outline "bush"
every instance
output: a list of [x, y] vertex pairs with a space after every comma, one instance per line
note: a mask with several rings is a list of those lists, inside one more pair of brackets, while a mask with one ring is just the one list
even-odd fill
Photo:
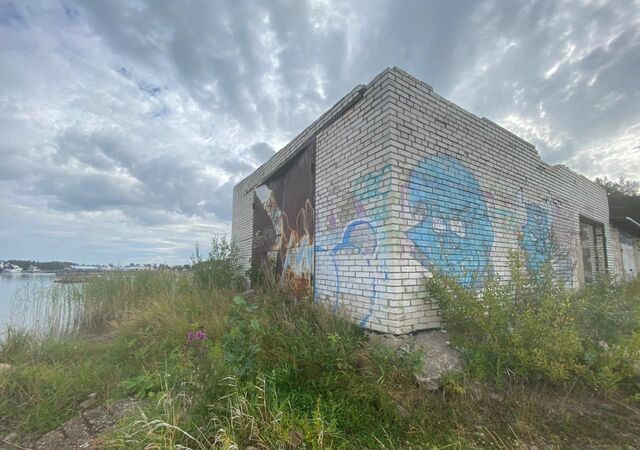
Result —
[[243, 274], [241, 266], [239, 262], [237, 247], [223, 236], [222, 237], [212, 236], [211, 249], [207, 259], [203, 259], [200, 253], [199, 246], [196, 242], [194, 254], [192, 256], [192, 270], [196, 284], [201, 290], [220, 289], [228, 289], [241, 290], [245, 289], [247, 285], [247, 281]]
[[460, 346], [469, 361], [468, 369], [475, 374], [501, 382], [507, 374], [514, 374], [525, 379], [563, 382], [579, 377], [597, 388], [610, 389], [622, 384], [637, 387], [636, 381], [640, 371], [640, 351], [638, 336], [640, 332], [640, 284], [638, 280], [625, 285], [613, 285], [610, 280], [603, 279], [579, 291], [568, 290], [556, 276], [550, 263], [545, 264], [540, 270], [533, 272], [526, 268], [522, 255], [514, 253], [511, 257], [511, 275], [508, 283], [493, 277], [488, 279], [481, 292], [459, 283], [454, 279], [438, 275], [427, 280], [428, 291], [439, 306], [441, 315], [456, 344]]

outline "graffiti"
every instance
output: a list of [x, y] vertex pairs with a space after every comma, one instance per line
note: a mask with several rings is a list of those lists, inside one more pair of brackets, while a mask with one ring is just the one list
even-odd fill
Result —
[[254, 248], [267, 247], [271, 246], [271, 243], [276, 241], [276, 234], [274, 228], [270, 228], [266, 230], [259, 230], [254, 234], [253, 243]]
[[487, 208], [494, 222], [498, 222], [504, 230], [508, 232], [511, 241], [518, 243], [522, 238], [522, 226], [526, 221], [525, 207], [522, 189], [517, 189], [507, 188], [502, 185], [494, 183], [490, 179], [487, 183], [490, 190], [484, 192], [484, 196], [487, 203]]
[[313, 285], [314, 261], [314, 215], [313, 198], [314, 184], [312, 166], [314, 158], [313, 146], [308, 148], [271, 178], [254, 190], [253, 238], [252, 263], [254, 269], [260, 269], [270, 259], [275, 259], [275, 274], [280, 285], [298, 298], [311, 294]]
[[547, 211], [543, 206], [533, 203], [526, 203], [527, 219], [523, 229], [522, 249], [525, 251], [527, 268], [531, 271], [537, 271], [550, 259], [551, 255], [552, 245], [550, 231], [551, 229], [549, 216]]
[[309, 274], [313, 274], [314, 262], [313, 238], [309, 226], [313, 221], [314, 211], [309, 201], [306, 201], [304, 209], [300, 210], [296, 219], [296, 228], [289, 228], [289, 243], [285, 246], [286, 251], [283, 255], [284, 260], [280, 285], [288, 288], [295, 295], [299, 297], [311, 291], [311, 280]]
[[[386, 237], [385, 232], [380, 227], [388, 217], [388, 212], [390, 185], [387, 175], [391, 173], [391, 165], [387, 164], [380, 169], [365, 174], [354, 180], [349, 190], [331, 189], [330, 193], [333, 197], [332, 203], [335, 209], [330, 212], [325, 222], [328, 234], [323, 237], [323, 242], [315, 248], [318, 258], [317, 267], [326, 283], [325, 288], [331, 293], [334, 309], [338, 309], [344, 295], [352, 295], [356, 290], [358, 295], [367, 298], [369, 303], [366, 311], [359, 320], [360, 327], [364, 327], [369, 321], [378, 302], [382, 284], [388, 279], [388, 273], [384, 259], [380, 258], [379, 252]], [[362, 271], [362, 274], [353, 274], [354, 270]]]
[[[388, 214], [387, 202], [379, 200], [385, 200], [390, 190], [390, 183], [384, 183], [385, 175], [391, 171], [391, 165], [387, 164], [380, 170], [371, 172], [357, 179], [355, 183], [357, 187], [354, 192], [354, 196], [356, 201], [356, 209], [357, 217], [362, 218], [366, 216], [368, 219], [381, 223], [387, 218]], [[366, 204], [368, 207], [366, 211], [364, 207]]]
[[384, 260], [378, 259], [378, 250], [379, 246], [377, 228], [377, 224], [366, 219], [356, 219], [348, 223], [344, 229], [339, 242], [329, 248], [317, 247], [316, 251], [320, 253], [328, 253], [332, 269], [332, 277], [335, 283], [334, 289], [334, 311], [339, 308], [341, 296], [344, 292], [347, 284], [353, 284], [353, 281], [340, 275], [355, 269], [364, 271], [366, 275], [363, 285], [358, 288], [363, 291], [361, 296], [370, 298], [367, 312], [358, 323], [361, 327], [365, 326], [373, 313], [379, 296], [380, 286], [384, 281], [388, 280], [388, 273]]
[[492, 225], [487, 216], [487, 207], [478, 183], [473, 174], [455, 158], [447, 156], [431, 156], [422, 161], [411, 173], [408, 183], [407, 203], [411, 211], [419, 220], [418, 224], [406, 231], [406, 236], [414, 245], [414, 256], [423, 266], [440, 270], [446, 275], [455, 277], [463, 284], [470, 285], [480, 282], [490, 270], [490, 254], [494, 237]]

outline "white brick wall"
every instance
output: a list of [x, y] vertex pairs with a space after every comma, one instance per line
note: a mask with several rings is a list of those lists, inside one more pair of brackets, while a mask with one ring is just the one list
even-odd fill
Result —
[[[537, 248], [546, 229], [554, 237], [565, 257], [556, 265], [570, 284], [578, 285], [578, 264], [582, 258], [579, 242], [579, 215], [604, 224], [606, 239], [610, 242], [607, 196], [603, 188], [561, 166], [550, 166], [542, 161], [533, 146], [490, 121], [476, 117], [434, 93], [430, 88], [401, 70], [395, 69], [389, 74], [395, 83], [390, 107], [395, 111], [391, 119], [393, 152], [398, 160], [394, 169], [405, 198], [398, 214], [393, 215], [400, 229], [398, 238], [402, 242], [399, 256], [407, 268], [395, 276], [402, 280], [404, 291], [398, 295], [398, 309], [408, 302], [418, 308], [419, 314], [412, 310], [400, 315], [398, 320], [402, 325], [396, 332], [406, 332], [439, 326], [437, 316], [422, 287], [423, 277], [429, 275], [432, 264], [415, 258], [416, 248], [422, 246], [433, 261], [440, 261], [440, 269], [453, 274], [461, 263], [473, 265], [486, 275], [491, 272], [504, 276], [508, 275], [508, 252], [524, 246], [530, 250]], [[438, 189], [437, 180], [445, 184], [449, 175], [434, 172], [439, 164], [450, 168], [455, 186]], [[431, 179], [435, 181], [424, 186], [412, 181], [412, 174], [415, 180]], [[422, 163], [428, 167], [426, 176], [421, 178], [419, 172]], [[480, 243], [488, 237], [493, 241], [489, 249]], [[416, 198], [429, 205], [420, 210]]]
[[392, 198], [385, 193], [391, 192], [391, 167], [389, 161], [389, 127], [385, 107], [391, 81], [385, 71], [369, 84], [363, 98], [338, 121], [318, 134], [316, 144], [316, 261], [315, 294], [317, 298], [341, 307], [363, 326], [382, 332], [391, 332], [398, 327], [393, 302], [397, 294], [389, 283], [389, 273], [393, 270], [394, 254], [390, 251], [386, 237], [389, 231], [388, 206]]
[[[315, 273], [315, 296], [343, 309], [363, 326], [379, 331], [397, 334], [439, 326], [437, 312], [424, 293], [423, 281], [435, 264], [446, 271], [459, 273], [464, 265], [485, 276], [490, 273], [507, 274], [508, 251], [525, 247], [534, 250], [550, 235], [555, 237], [566, 257], [558, 265], [569, 283], [577, 285], [580, 258], [578, 215], [605, 224], [606, 238], [610, 242], [606, 193], [599, 186], [561, 166], [550, 166], [542, 161], [533, 146], [488, 120], [478, 118], [434, 93], [431, 87], [398, 69], [386, 69], [364, 88], [354, 90], [271, 159], [234, 188], [233, 237], [240, 249], [243, 263], [248, 266], [251, 250], [253, 189], [315, 134], [316, 140]], [[363, 98], [351, 103], [361, 93]]]

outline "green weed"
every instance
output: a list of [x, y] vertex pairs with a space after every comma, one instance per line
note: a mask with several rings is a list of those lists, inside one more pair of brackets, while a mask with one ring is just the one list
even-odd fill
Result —
[[454, 279], [437, 275], [427, 280], [428, 291], [439, 306], [441, 314], [453, 339], [467, 356], [469, 372], [482, 378], [491, 378], [499, 384], [513, 375], [527, 380], [568, 383], [579, 379], [596, 388], [608, 391], [623, 385], [634, 392], [640, 389], [640, 350], [638, 338], [640, 331], [640, 280], [624, 284], [615, 284], [605, 278], [579, 291], [567, 290], [548, 264], [535, 274], [526, 269], [521, 255], [511, 254], [511, 278], [507, 282], [494, 278], [488, 279], [480, 292], [470, 287], [461, 285]]

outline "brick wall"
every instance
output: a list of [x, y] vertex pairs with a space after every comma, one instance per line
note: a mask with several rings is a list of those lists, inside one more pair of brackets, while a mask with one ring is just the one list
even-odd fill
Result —
[[251, 249], [253, 189], [293, 154], [309, 137], [316, 136], [315, 240], [315, 297], [347, 312], [364, 327], [396, 334], [440, 326], [436, 309], [426, 296], [422, 281], [436, 268], [459, 278], [464, 283], [480, 286], [488, 274], [507, 275], [509, 251], [526, 250], [529, 267], [539, 267], [553, 241], [562, 256], [556, 265], [568, 284], [578, 286], [581, 260], [579, 217], [604, 224], [605, 239], [610, 240], [606, 191], [562, 166], [551, 166], [543, 162], [532, 145], [486, 119], [479, 118], [434, 93], [431, 87], [396, 68], [385, 70], [365, 87], [357, 88], [234, 189], [233, 237], [239, 246], [244, 264], [248, 264]]
[[541, 265], [549, 248], [557, 244], [561, 257], [556, 266], [569, 285], [577, 286], [579, 282], [579, 263], [581, 259], [579, 235], [579, 216], [604, 224], [606, 239], [610, 241], [607, 198], [604, 189], [563, 166], [551, 166], [543, 162], [533, 146], [490, 121], [475, 116], [434, 93], [431, 88], [402, 71], [395, 68], [389, 75], [394, 81], [390, 100], [394, 173], [402, 199], [399, 210], [393, 215], [398, 225], [399, 256], [403, 269], [392, 276], [402, 281], [403, 290], [396, 300], [401, 326], [397, 331], [404, 332], [440, 326], [434, 306], [427, 299], [421, 281], [435, 268], [461, 279], [464, 283], [482, 285], [482, 278], [492, 273], [507, 277], [509, 252], [513, 250], [524, 250], [528, 253], [527, 266], [535, 268]]
[[395, 257], [390, 248], [387, 236], [390, 231], [391, 171], [389, 147], [390, 131], [388, 120], [389, 111], [386, 107], [391, 80], [384, 71], [368, 85], [363, 98], [338, 121], [318, 134], [316, 141], [316, 264], [315, 293], [316, 299], [328, 302], [336, 308], [341, 308], [363, 326], [380, 332], [392, 332], [400, 325], [396, 317], [394, 302], [399, 283], [390, 279], [390, 273], [396, 270], [393, 264]]

